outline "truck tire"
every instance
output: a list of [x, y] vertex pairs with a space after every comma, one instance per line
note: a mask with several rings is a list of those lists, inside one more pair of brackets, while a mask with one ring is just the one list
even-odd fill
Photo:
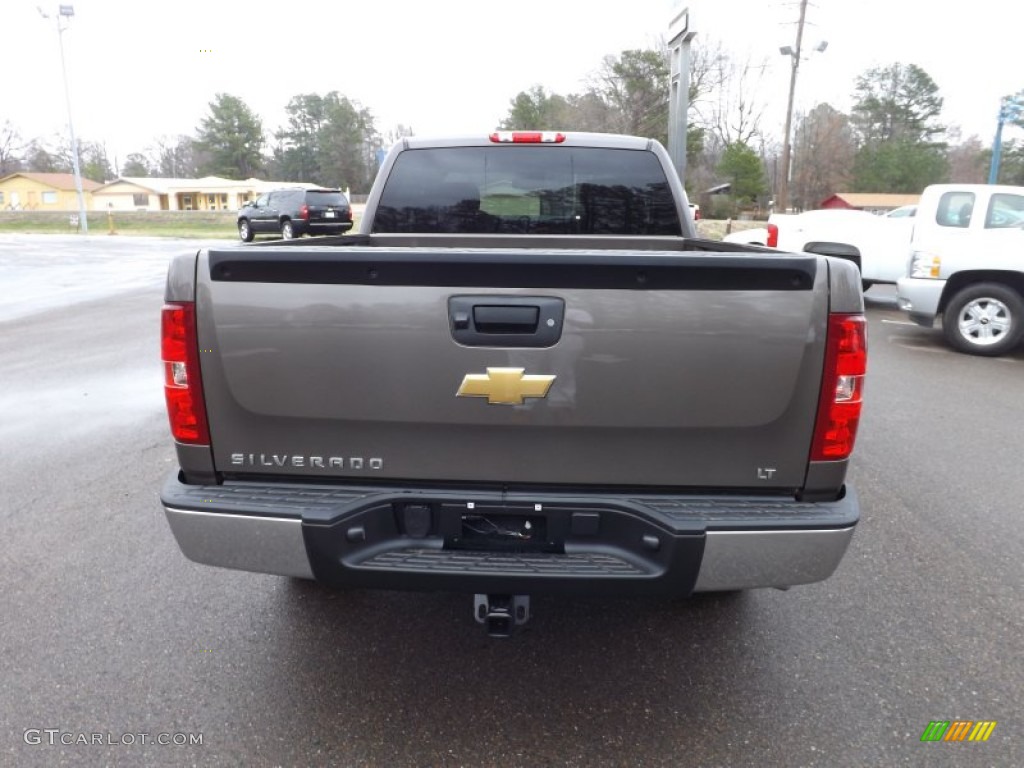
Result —
[[254, 234], [251, 228], [249, 221], [245, 219], [240, 219], [238, 222], [238, 230], [240, 239], [244, 242], [250, 242], [254, 239]]
[[1013, 288], [997, 283], [976, 283], [963, 288], [950, 299], [943, 313], [943, 333], [948, 343], [960, 352], [985, 356], [998, 356], [1010, 351], [1019, 342], [1024, 325], [1024, 300]]
[[295, 238], [295, 234], [293, 225], [290, 219], [284, 219], [281, 223], [281, 234], [283, 239], [289, 240]]

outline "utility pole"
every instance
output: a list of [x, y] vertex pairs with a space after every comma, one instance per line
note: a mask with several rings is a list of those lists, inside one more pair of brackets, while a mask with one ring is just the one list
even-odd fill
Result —
[[[79, 229], [84, 234], [88, 234], [88, 224], [80, 168], [78, 147], [73, 126], [70, 93], [69, 89], [63, 44], [63, 32], [67, 28], [60, 23], [62, 18], [70, 20], [74, 15], [73, 5], [68, 4], [60, 4], [56, 18], [66, 104], [68, 117], [68, 127], [70, 136], [72, 160], [79, 212]], [[50, 15], [37, 6], [37, 10], [43, 18], [49, 19]]]
[[789, 209], [789, 181], [791, 162], [791, 138], [792, 118], [795, 90], [799, 65], [801, 59], [802, 43], [808, 0], [801, 0], [795, 50], [788, 46], [780, 48], [780, 53], [791, 56], [791, 71], [785, 124], [781, 174], [776, 208], [779, 212], [784, 213]]

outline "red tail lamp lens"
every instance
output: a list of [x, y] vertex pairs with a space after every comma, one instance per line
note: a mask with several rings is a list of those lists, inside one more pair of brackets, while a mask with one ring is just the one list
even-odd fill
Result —
[[811, 461], [834, 461], [848, 458], [852, 452], [861, 415], [863, 390], [867, 361], [866, 320], [862, 314], [831, 314], [828, 320], [825, 365], [811, 456]]
[[210, 441], [200, 376], [194, 303], [189, 302], [166, 304], [162, 310], [161, 352], [164, 369], [164, 388], [166, 404], [172, 435], [176, 441], [187, 444], [208, 445]]

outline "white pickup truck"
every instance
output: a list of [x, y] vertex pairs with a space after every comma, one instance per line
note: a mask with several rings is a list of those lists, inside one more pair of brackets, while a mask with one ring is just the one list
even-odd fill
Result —
[[862, 211], [841, 209], [812, 210], [798, 214], [773, 214], [765, 228], [750, 229], [728, 235], [723, 238], [725, 242], [764, 245], [788, 251], [813, 253], [843, 258], [854, 262], [860, 270], [864, 289], [875, 283], [894, 283], [905, 274], [912, 228], [915, 220], [913, 216], [880, 216]]
[[996, 356], [1013, 350], [1024, 336], [1024, 186], [950, 184], [929, 186], [923, 193], [915, 220], [910, 250], [908, 275], [898, 280], [898, 300], [900, 306], [916, 323], [932, 328], [937, 317], [942, 317], [942, 329], [949, 344], [959, 351], [977, 355]]

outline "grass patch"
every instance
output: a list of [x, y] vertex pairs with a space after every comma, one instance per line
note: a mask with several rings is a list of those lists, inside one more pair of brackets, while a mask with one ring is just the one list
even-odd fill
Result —
[[[235, 212], [170, 211], [150, 212], [123, 211], [113, 213], [108, 217], [107, 213], [89, 211], [87, 216], [90, 235], [109, 235], [112, 229], [118, 235], [156, 236], [188, 238], [233, 238], [237, 236]], [[79, 231], [76, 225], [72, 223], [72, 216], [78, 217], [71, 212], [5, 211], [0, 213], [0, 232], [28, 234], [73, 234]]]
[[[87, 215], [90, 235], [109, 235], [112, 223], [116, 235], [214, 239], [221, 238], [238, 239], [236, 212], [176, 211], [143, 212], [131, 211], [116, 211], [108, 218], [107, 213], [90, 211]], [[70, 223], [73, 212], [0, 211], [0, 233], [39, 234], [75, 234], [79, 229]], [[354, 225], [351, 232], [358, 231], [361, 208], [354, 215]], [[260, 235], [259, 239], [268, 239], [267, 235]]]

